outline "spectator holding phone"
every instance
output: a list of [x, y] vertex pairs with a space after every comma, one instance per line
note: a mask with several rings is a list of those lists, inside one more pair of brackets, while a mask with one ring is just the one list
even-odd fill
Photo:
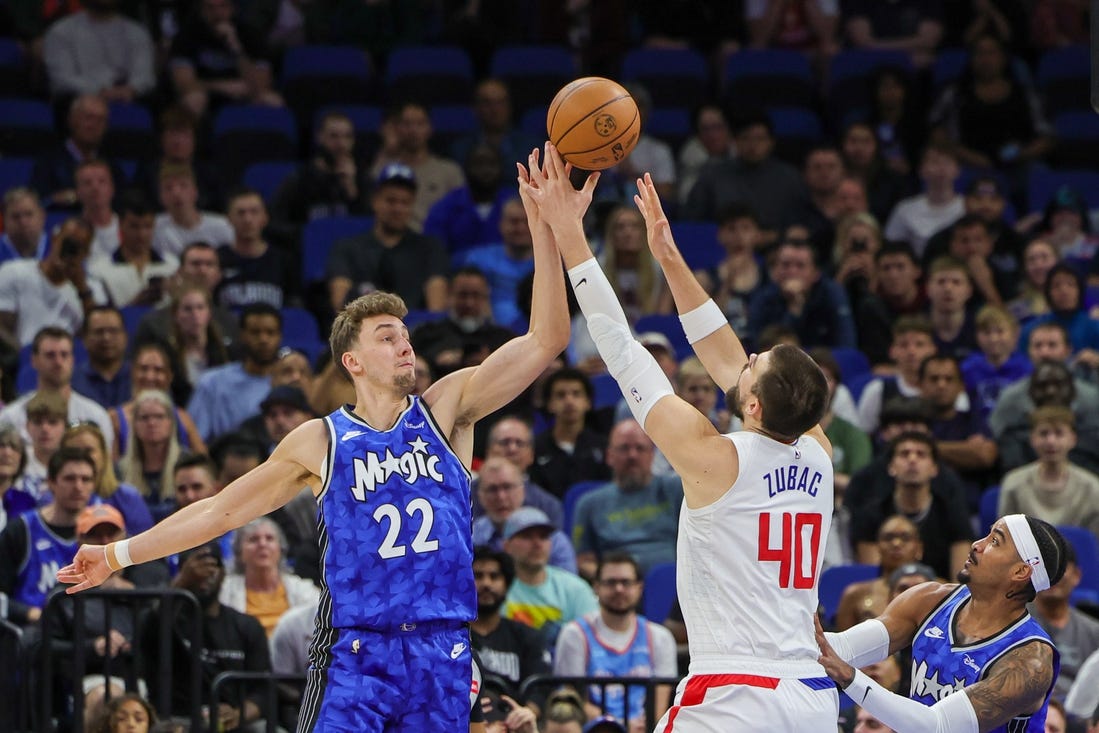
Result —
[[164, 294], [163, 285], [165, 278], [172, 276], [178, 268], [178, 263], [173, 256], [157, 254], [152, 247], [155, 224], [155, 210], [142, 192], [135, 190], [123, 193], [118, 205], [119, 221], [119, 248], [108, 258], [102, 258], [93, 262], [91, 270], [104, 284], [112, 304], [119, 308], [132, 305], [155, 305], [163, 299]]
[[835, 266], [834, 280], [845, 287], [850, 303], [859, 303], [867, 295], [877, 290], [877, 277], [876, 256], [882, 245], [882, 232], [878, 222], [870, 213], [856, 213], [843, 218], [837, 225], [837, 233], [833, 249]]

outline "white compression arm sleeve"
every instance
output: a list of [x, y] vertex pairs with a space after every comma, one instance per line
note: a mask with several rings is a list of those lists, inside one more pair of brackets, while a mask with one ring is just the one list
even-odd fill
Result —
[[825, 638], [839, 657], [854, 667], [859, 668], [882, 661], [889, 656], [890, 641], [888, 631], [883, 623], [876, 619], [869, 619], [843, 632], [825, 632]]
[[977, 717], [967, 694], [963, 691], [954, 692], [930, 707], [887, 690], [856, 669], [854, 680], [845, 690], [852, 701], [864, 708], [885, 724], [899, 733], [978, 733], [979, 727]]
[[609, 372], [616, 380], [634, 417], [643, 428], [648, 413], [660, 398], [674, 393], [670, 382], [654, 358], [633, 336], [623, 310], [610, 283], [593, 257], [567, 271], [577, 299], [587, 321], [590, 334]]

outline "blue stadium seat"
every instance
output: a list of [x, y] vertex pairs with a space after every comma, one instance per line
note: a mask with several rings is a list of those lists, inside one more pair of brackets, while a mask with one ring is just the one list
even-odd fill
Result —
[[0, 110], [4, 110], [0, 118], [0, 150], [8, 152], [17, 152], [21, 155], [31, 156], [46, 152], [57, 144], [58, 137], [55, 133], [52, 111], [47, 103], [36, 100], [2, 98], [0, 102]]
[[821, 574], [818, 593], [820, 606], [823, 608], [824, 624], [827, 628], [833, 623], [843, 591], [852, 583], [873, 579], [878, 576], [880, 571], [879, 566], [867, 564], [837, 565], [826, 569]]
[[522, 113], [519, 123], [519, 129], [526, 134], [532, 135], [539, 140], [545, 139], [548, 133], [547, 127], [548, 105], [528, 109]]
[[803, 107], [775, 107], [767, 110], [775, 130], [776, 144], [776, 154], [796, 167], [801, 168], [805, 157], [811, 147], [823, 140], [823, 128], [817, 113], [811, 109]]
[[328, 254], [336, 240], [368, 232], [374, 223], [372, 217], [325, 217], [308, 221], [302, 230], [302, 277], [305, 284], [324, 280]]
[[699, 52], [685, 48], [637, 48], [627, 53], [622, 61], [619, 79], [622, 83], [636, 82], [645, 87], [652, 97], [655, 107], [682, 104], [684, 100], [706, 99], [710, 91], [709, 63]]
[[301, 340], [320, 340], [320, 335], [316, 317], [307, 309], [292, 307], [283, 307], [281, 311], [283, 322], [283, 329], [284, 341]]
[[663, 563], [654, 566], [649, 570], [644, 579], [645, 583], [642, 604], [642, 613], [645, 618], [658, 624], [662, 623], [668, 616], [677, 599], [676, 578], [676, 563]]
[[1000, 485], [993, 485], [984, 489], [980, 497], [978, 512], [979, 519], [982, 536], [987, 535], [990, 531], [993, 524], [999, 516], [998, 507], [1001, 490]]
[[109, 114], [110, 123], [102, 145], [106, 157], [114, 159], [120, 158], [137, 160], [154, 157], [157, 146], [152, 117], [148, 109], [139, 104], [111, 103]]
[[1054, 118], [1057, 141], [1054, 158], [1066, 167], [1094, 168], [1099, 166], [1099, 118], [1093, 110], [1064, 112]]
[[576, 504], [583, 495], [607, 483], [608, 482], [595, 480], [577, 482], [569, 487], [566, 491], [562, 501], [563, 505], [563, 522], [562, 531], [571, 541], [572, 537], [573, 522]]
[[684, 107], [675, 107], [667, 108], [657, 107], [650, 111], [645, 124], [644, 132], [665, 142], [671, 146], [673, 151], [677, 151], [692, 133], [692, 123], [690, 110]]
[[288, 48], [283, 59], [282, 70], [282, 86], [288, 105], [299, 113], [299, 122], [304, 124], [320, 108], [341, 103], [356, 104], [372, 99], [374, 92], [373, 70], [368, 54], [361, 48], [346, 46], [325, 46], [308, 45]]
[[473, 85], [473, 69], [471, 60], [465, 50], [456, 46], [405, 46], [393, 49], [388, 57], [385, 75], [386, 96], [391, 101], [407, 99], [423, 100], [432, 104], [466, 104], [470, 101]]
[[622, 398], [622, 392], [615, 378], [609, 374], [605, 373], [593, 376], [591, 380], [594, 392], [594, 396], [593, 407], [596, 409], [608, 407], [614, 407]]
[[1091, 73], [1091, 64], [1089, 46], [1079, 45], [1052, 49], [1044, 53], [1038, 64], [1036, 79], [1037, 86], [1043, 98], [1046, 113], [1051, 116], [1067, 111], [1081, 111], [1090, 109], [1089, 88], [1089, 81]]
[[230, 186], [239, 182], [248, 166], [261, 161], [293, 159], [297, 157], [298, 147], [297, 122], [289, 109], [254, 105], [228, 105], [219, 111], [214, 121], [214, 155]]
[[1086, 602], [1094, 604], [1099, 603], [1099, 540], [1086, 528], [1074, 526], [1061, 525], [1057, 528], [1073, 547], [1077, 563], [1081, 571], [1081, 580], [1077, 588], [1072, 595], [1073, 602]]
[[853, 110], [861, 110], [869, 108], [871, 93], [871, 81], [875, 73], [882, 68], [896, 68], [907, 74], [911, 74], [911, 61], [909, 55], [902, 51], [857, 49], [847, 49], [836, 54], [831, 61], [828, 88], [826, 96], [828, 113], [833, 123], [838, 124], [849, 117]]
[[120, 309], [127, 335], [132, 339], [136, 332], [141, 319], [151, 310], [151, 306], [141, 305], [129, 305]]
[[952, 83], [961, 75], [969, 59], [969, 51], [965, 48], [945, 48], [938, 50], [932, 70], [932, 87], [934, 95], [940, 92], [943, 88]]
[[717, 224], [713, 222], [695, 221], [671, 221], [671, 228], [674, 239], [686, 262], [693, 269], [707, 269], [715, 267], [725, 256], [725, 251], [717, 241]]
[[[501, 47], [494, 52], [490, 64], [490, 76], [504, 80], [507, 84], [512, 104], [517, 118], [530, 109], [548, 105], [559, 89], [579, 75], [574, 54], [569, 48], [559, 45], [517, 45]], [[538, 134], [538, 140], [545, 136], [543, 132]]]
[[295, 172], [299, 164], [291, 159], [286, 161], [265, 161], [252, 164], [244, 172], [243, 181], [244, 185], [259, 192], [269, 208], [273, 203], [279, 189], [288, 176]]
[[790, 50], [760, 50], [752, 49], [730, 55], [725, 62], [722, 85], [723, 99], [734, 104], [760, 106], [811, 106], [815, 104], [816, 94], [812, 73], [808, 60], [804, 54]]
[[666, 336], [675, 350], [675, 356], [678, 361], [693, 355], [693, 351], [687, 339], [677, 315], [654, 314], [640, 317], [634, 325], [634, 330], [639, 335], [648, 332], [658, 332]]
[[440, 154], [447, 155], [453, 144], [456, 140], [476, 132], [478, 128], [478, 123], [472, 107], [463, 103], [462, 105], [439, 105], [431, 107], [429, 112], [432, 128], [431, 146]]
[[0, 157], [0, 195], [11, 188], [18, 186], [25, 186], [29, 184], [34, 162], [34, 158], [6, 157]]
[[31, 79], [26, 57], [23, 52], [21, 44], [14, 38], [0, 38], [0, 96], [27, 96], [32, 94]]
[[1030, 211], [1042, 211], [1052, 198], [1057, 189], [1063, 185], [1071, 186], [1084, 197], [1089, 209], [1099, 209], [1099, 172], [1088, 170], [1060, 170], [1054, 171], [1036, 165], [1029, 174], [1027, 204]]
[[831, 349], [831, 353], [837, 362], [843, 379], [860, 375], [870, 373], [871, 366], [867, 357], [862, 351], [856, 348], [837, 347]]

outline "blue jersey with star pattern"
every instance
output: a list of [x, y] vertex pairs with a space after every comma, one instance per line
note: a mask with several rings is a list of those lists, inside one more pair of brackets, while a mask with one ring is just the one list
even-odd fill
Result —
[[957, 693], [983, 679], [996, 661], [1013, 649], [1034, 641], [1046, 642], [1053, 650], [1053, 677], [1043, 705], [1036, 713], [1017, 717], [995, 730], [1007, 733], [1044, 733], [1048, 701], [1059, 672], [1059, 655], [1049, 636], [1028, 613], [995, 635], [972, 644], [965, 644], [955, 641], [955, 624], [957, 613], [970, 598], [969, 587], [962, 585], [946, 597], [918, 629], [912, 644], [912, 666], [910, 698], [931, 706], [949, 694]]
[[472, 571], [471, 502], [469, 474], [418, 397], [412, 396], [406, 409], [387, 430], [374, 429], [344, 406], [325, 417], [329, 433], [326, 481], [319, 499], [322, 584], [321, 623], [332, 628], [362, 628], [382, 631], [404, 629], [427, 622], [467, 622], [476, 618], [476, 593]]

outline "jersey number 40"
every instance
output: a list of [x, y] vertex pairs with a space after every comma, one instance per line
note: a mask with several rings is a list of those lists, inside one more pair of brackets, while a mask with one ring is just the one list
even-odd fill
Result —
[[758, 557], [759, 562], [779, 562], [779, 588], [812, 589], [816, 581], [822, 529], [822, 515], [818, 513], [784, 513], [773, 515], [781, 520], [781, 544], [776, 547], [771, 546], [772, 513], [759, 514]]

